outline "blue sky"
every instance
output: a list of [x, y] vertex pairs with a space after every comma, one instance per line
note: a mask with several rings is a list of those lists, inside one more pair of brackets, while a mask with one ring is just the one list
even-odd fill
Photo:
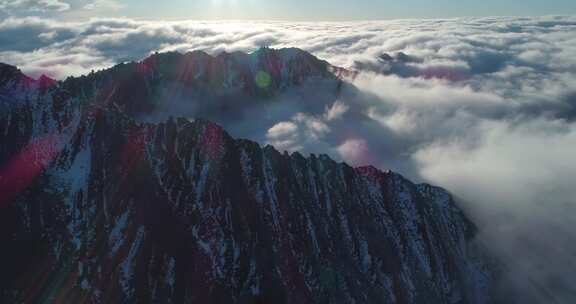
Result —
[[125, 2], [125, 8], [120, 13], [125, 13], [131, 17], [198, 18], [221, 19], [286, 19], [290, 20], [371, 19], [456, 17], [461, 16], [502, 16], [566, 14], [576, 14], [576, 0], [526, 0], [522, 1], [514, 0], [462, 0], [458, 1], [450, 0], [393, 0], [297, 0], [214, 0], [194, 1], [178, 0], [161, 2], [149, 0], [130, 0]]
[[452, 0], [330, 0], [173, 0], [158, 1], [152, 0], [0, 0], [0, 17], [5, 16], [39, 15], [78, 19], [95, 16], [102, 17], [127, 17], [141, 19], [255, 19], [278, 20], [354, 20], [412, 18], [436, 18], [470, 16], [524, 16], [547, 15], [576, 15], [576, 0], [570, 0], [462, 0], [458, 1]]

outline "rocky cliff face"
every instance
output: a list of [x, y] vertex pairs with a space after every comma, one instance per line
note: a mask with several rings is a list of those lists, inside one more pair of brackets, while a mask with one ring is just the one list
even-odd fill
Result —
[[[157, 124], [134, 119], [143, 108], [135, 106], [141, 90], [146, 90], [137, 82], [126, 87], [114, 87], [115, 79], [123, 74], [104, 71], [83, 78], [57, 82], [44, 77], [38, 80], [28, 78], [13, 67], [2, 65], [0, 69], [0, 239], [0, 287], [2, 300], [31, 303], [429, 303], [488, 303], [492, 275], [484, 256], [471, 242], [476, 230], [445, 190], [428, 185], [415, 185], [398, 174], [369, 167], [353, 168], [323, 155], [305, 157], [297, 153], [289, 154], [246, 140], [233, 139], [219, 125], [202, 119], [171, 118]], [[293, 77], [275, 76], [266, 68], [268, 86], [297, 85]], [[305, 68], [294, 77], [315, 77], [320, 75]], [[251, 81], [238, 81], [234, 87], [250, 88]], [[205, 87], [199, 77], [186, 85]], [[160, 79], [171, 80], [172, 67]], [[147, 62], [130, 65], [138, 72]], [[282, 68], [280, 74], [292, 75], [288, 68]], [[207, 61], [228, 62], [213, 56]], [[314, 66], [295, 61], [295, 66]], [[144, 83], [155, 77], [141, 77]], [[226, 81], [215, 84], [221, 89]]]

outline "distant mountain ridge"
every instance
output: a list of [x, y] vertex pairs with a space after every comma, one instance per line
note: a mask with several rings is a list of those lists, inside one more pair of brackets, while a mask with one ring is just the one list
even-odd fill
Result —
[[[120, 64], [112, 68], [76, 78], [70, 78], [62, 82], [62, 85], [72, 91], [89, 92], [94, 89], [92, 85], [97, 82], [99, 88], [106, 87], [117, 88], [117, 94], [130, 93], [130, 96], [116, 96], [117, 102], [129, 112], [134, 114], [153, 112], [158, 104], [159, 100], [165, 101], [178, 100], [193, 100], [209, 109], [208, 101], [224, 106], [233, 107], [241, 98], [262, 99], [273, 96], [283, 90], [311, 80], [321, 80], [334, 82], [335, 90], [339, 84], [341, 75], [348, 73], [344, 69], [331, 66], [328, 62], [321, 60], [302, 50], [290, 48], [276, 50], [267, 48], [262, 48], [250, 54], [239, 52], [228, 53], [224, 52], [213, 56], [201, 51], [195, 51], [182, 54], [177, 52], [154, 54], [141, 61]], [[196, 110], [202, 112], [203, 108]]]
[[476, 230], [445, 190], [428, 185], [416, 185], [394, 172], [384, 172], [372, 167], [354, 168], [323, 155], [305, 157], [298, 153], [281, 153], [270, 146], [262, 147], [254, 142], [232, 138], [221, 126], [203, 119], [169, 118], [160, 122], [144, 122], [137, 117], [155, 112], [158, 100], [164, 100], [168, 91], [223, 100], [220, 93], [231, 89], [233, 101], [239, 95], [262, 99], [315, 78], [339, 86], [339, 70], [303, 51], [294, 49], [274, 50], [264, 48], [250, 55], [239, 53], [210, 56], [202, 52], [155, 54], [139, 63], [129, 63], [81, 77], [56, 82], [44, 77], [34, 81], [9, 65], [0, 65], [0, 194], [0, 243], [5, 249], [0, 254], [0, 299], [18, 302], [87, 303], [489, 303], [493, 276], [489, 260], [472, 241]]

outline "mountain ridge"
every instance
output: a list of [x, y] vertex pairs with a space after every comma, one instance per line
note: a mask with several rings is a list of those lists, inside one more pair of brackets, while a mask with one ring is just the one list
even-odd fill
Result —
[[0, 242], [8, 249], [1, 253], [0, 298], [7, 301], [98, 303], [164, 302], [171, 303], [370, 303], [381, 301], [392, 303], [488, 303], [493, 275], [487, 259], [473, 241], [476, 229], [445, 190], [424, 184], [414, 184], [393, 171], [384, 172], [371, 166], [354, 168], [323, 155], [280, 152], [270, 145], [264, 146], [249, 140], [232, 138], [220, 125], [205, 119], [170, 118], [160, 122], [142, 122], [112, 97], [119, 92], [106, 89], [84, 100], [55, 86], [24, 86], [0, 81], [0, 142], [11, 143], [0, 148], [0, 189], [14, 191], [0, 207]]

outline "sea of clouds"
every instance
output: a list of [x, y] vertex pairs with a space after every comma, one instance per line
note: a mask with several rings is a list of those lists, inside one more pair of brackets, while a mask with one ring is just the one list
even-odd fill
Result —
[[[61, 79], [70, 75], [79, 75], [124, 61], [140, 59], [155, 51], [179, 51], [202, 50], [215, 54], [225, 51], [253, 51], [261, 46], [302, 48], [332, 64], [361, 72], [353, 81], [354, 89], [315, 112], [287, 108], [253, 138], [289, 151], [322, 152], [355, 165], [373, 164], [381, 168], [395, 170], [414, 180], [428, 182], [449, 189], [481, 230], [481, 241], [504, 261], [512, 279], [504, 292], [509, 293], [520, 303], [572, 303], [576, 298], [576, 283], [571, 279], [576, 270], [576, 151], [576, 17], [525, 17], [464, 18], [440, 20], [402, 20], [359, 22], [248, 22], [150, 21], [124, 19], [91, 19], [82, 22], [64, 21], [34, 17], [8, 17], [0, 21], [0, 61], [19, 66], [26, 73], [33, 76], [44, 74]], [[58, 7], [58, 1], [45, 1]]]

